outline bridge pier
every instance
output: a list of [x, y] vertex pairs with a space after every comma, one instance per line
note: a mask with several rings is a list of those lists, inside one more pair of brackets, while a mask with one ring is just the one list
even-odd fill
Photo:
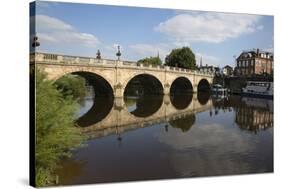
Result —
[[198, 89], [197, 84], [194, 84], [193, 87], [193, 93], [197, 93], [198, 91]]
[[166, 83], [165, 85], [164, 83], [164, 91], [163, 89], [164, 95], [169, 95], [170, 93], [170, 84]]

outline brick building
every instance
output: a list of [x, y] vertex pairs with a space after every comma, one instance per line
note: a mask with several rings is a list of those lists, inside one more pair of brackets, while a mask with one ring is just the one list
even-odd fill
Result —
[[264, 73], [271, 74], [273, 71], [273, 61], [274, 63], [273, 57], [273, 53], [268, 52], [259, 50], [260, 49], [253, 49], [255, 50], [243, 51], [236, 60], [236, 70], [235, 68], [236, 75], [243, 76], [251, 76], [257, 74], [266, 74]]

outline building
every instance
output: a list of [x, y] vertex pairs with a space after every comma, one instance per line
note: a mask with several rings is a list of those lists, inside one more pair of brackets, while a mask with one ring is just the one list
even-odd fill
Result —
[[210, 66], [206, 64], [205, 66], [201, 66], [199, 67], [199, 71], [204, 72], [215, 72], [216, 71], [215, 67], [210, 65]]
[[233, 74], [233, 68], [231, 66], [227, 65], [222, 69], [222, 72], [225, 76], [229, 76]]
[[266, 74], [272, 74], [273, 72], [273, 61], [274, 63], [273, 57], [273, 53], [259, 50], [260, 49], [254, 49], [247, 51], [243, 51], [236, 60], [236, 70], [235, 68], [236, 75], [241, 76], [248, 76]]

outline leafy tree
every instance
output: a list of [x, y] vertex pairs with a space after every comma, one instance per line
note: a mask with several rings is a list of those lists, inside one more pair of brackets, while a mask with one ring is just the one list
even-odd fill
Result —
[[85, 79], [79, 76], [69, 74], [62, 77], [55, 82], [55, 84], [58, 90], [62, 93], [64, 97], [69, 96], [73, 97], [73, 99], [81, 98], [85, 96], [86, 94], [86, 83]]
[[58, 167], [57, 163], [62, 158], [71, 155], [70, 150], [81, 145], [83, 138], [79, 130], [74, 123], [74, 115], [77, 109], [78, 105], [73, 99], [72, 97], [62, 95], [56, 88], [51, 81], [47, 80], [45, 74], [36, 69], [36, 113], [36, 143], [35, 152], [36, 186], [44, 186], [53, 184], [55, 179], [53, 174], [54, 170]]
[[161, 65], [162, 63], [161, 59], [158, 57], [146, 57], [146, 58], [139, 60], [138, 59], [138, 63], [141, 63], [145, 65]]
[[195, 56], [191, 49], [188, 47], [183, 47], [181, 48], [173, 49], [169, 55], [165, 58], [165, 61], [166, 65], [176, 67], [191, 69], [196, 69], [196, 63]]

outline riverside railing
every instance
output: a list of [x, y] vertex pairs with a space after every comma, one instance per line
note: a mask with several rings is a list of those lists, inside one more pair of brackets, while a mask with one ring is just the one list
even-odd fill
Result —
[[47, 53], [35, 52], [37, 53], [30, 54], [30, 61], [32, 62], [39, 63], [54, 64], [75, 65], [79, 65], [83, 66], [85, 65], [92, 66], [117, 67], [132, 68], [143, 69], [160, 70], [174, 72], [186, 73], [193, 74], [205, 75], [209, 76], [213, 76], [215, 74], [212, 72], [206, 72], [197, 70], [193, 70], [175, 67], [166, 66], [162, 65], [151, 65], [143, 64], [131, 61], [122, 61], [106, 59], [99, 59], [91, 57], [74, 56], [68, 55], [63, 55]]

